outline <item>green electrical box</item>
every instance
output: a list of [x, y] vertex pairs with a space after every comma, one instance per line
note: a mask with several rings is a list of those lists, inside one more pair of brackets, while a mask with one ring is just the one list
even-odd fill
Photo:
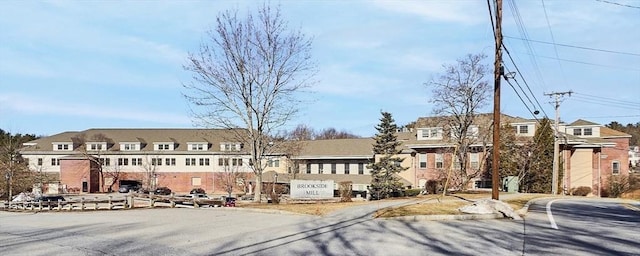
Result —
[[513, 193], [517, 193], [519, 190], [519, 181], [518, 176], [506, 176], [508, 177], [504, 177], [502, 181], [503, 186], [503, 190], [504, 192]]

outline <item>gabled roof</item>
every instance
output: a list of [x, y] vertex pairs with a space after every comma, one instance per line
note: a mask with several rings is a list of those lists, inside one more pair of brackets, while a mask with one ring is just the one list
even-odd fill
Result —
[[74, 131], [61, 133], [31, 141], [25, 144], [23, 151], [52, 151], [52, 143], [59, 142], [72, 142], [77, 145], [83, 141], [86, 142], [107, 142], [108, 151], [114, 151], [119, 150], [120, 143], [132, 143], [140, 142], [142, 147], [140, 151], [154, 151], [153, 142], [174, 142], [176, 145], [175, 151], [187, 151], [188, 147], [187, 142], [207, 142], [211, 145], [208, 151], [220, 151], [219, 142], [236, 142], [235, 135], [245, 130], [239, 129], [234, 130], [226, 129], [147, 129], [112, 128], [108, 129], [90, 129], [80, 132]]
[[585, 120], [581, 119], [579, 119], [568, 125], [571, 126], [600, 126], [600, 124]]
[[605, 126], [602, 126], [600, 129], [600, 137], [606, 138], [613, 137], [632, 137], [631, 135], [626, 133], [609, 128]]
[[311, 156], [372, 156], [373, 154], [372, 149], [375, 142], [372, 138], [358, 138], [354, 139], [343, 139], [321, 140], [317, 140], [303, 141], [303, 149], [299, 155], [300, 157]]

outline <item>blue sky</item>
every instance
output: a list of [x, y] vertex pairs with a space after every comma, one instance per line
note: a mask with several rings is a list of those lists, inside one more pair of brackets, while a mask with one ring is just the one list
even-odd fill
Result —
[[[189, 74], [182, 69], [188, 53], [197, 50], [206, 30], [214, 25], [215, 17], [222, 9], [237, 8], [242, 12], [255, 9], [257, 1], [0, 1], [0, 128], [15, 133], [31, 133], [45, 135], [96, 128], [168, 128], [193, 127], [181, 84], [189, 81]], [[493, 63], [493, 36], [486, 1], [476, 0], [438, 1], [317, 1], [280, 1], [283, 15], [291, 28], [298, 28], [313, 39], [313, 55], [319, 70], [313, 90], [313, 103], [301, 107], [301, 114], [290, 122], [291, 127], [301, 123], [319, 129], [331, 127], [364, 136], [373, 135], [382, 110], [391, 112], [398, 124], [405, 124], [423, 116], [431, 116], [430, 89], [424, 85], [442, 71], [442, 65], [451, 63], [469, 53], [486, 53], [488, 65]], [[553, 105], [544, 93], [572, 90], [577, 93], [564, 100], [561, 106], [561, 119], [570, 122], [580, 118], [603, 124], [615, 120], [625, 124], [640, 122], [640, 1], [557, 0], [504, 2], [503, 32], [506, 46], [524, 78], [516, 77], [527, 92], [526, 83], [549, 117], [554, 118]], [[533, 117], [508, 84], [502, 81], [502, 111], [506, 114], [528, 118]], [[518, 39], [526, 36], [532, 40], [590, 48], [591, 50], [533, 42], [528, 46]], [[513, 72], [514, 66], [505, 54], [506, 68]], [[490, 101], [485, 109], [488, 113], [493, 106]]]

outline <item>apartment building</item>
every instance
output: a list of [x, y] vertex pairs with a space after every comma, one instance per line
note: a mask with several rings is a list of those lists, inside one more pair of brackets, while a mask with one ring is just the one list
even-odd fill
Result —
[[[33, 171], [50, 174], [59, 180], [42, 185], [45, 192], [99, 192], [110, 188], [116, 191], [120, 184], [138, 183], [146, 187], [166, 186], [177, 192], [187, 192], [193, 188], [202, 188], [211, 193], [226, 193], [230, 173], [234, 175], [234, 192], [251, 193], [255, 182], [247, 151], [238, 136], [242, 130], [212, 129], [90, 129], [78, 132], [65, 132], [25, 143], [21, 152]], [[292, 152], [275, 152], [265, 158], [263, 181], [285, 185], [290, 179], [323, 180], [334, 180], [334, 189], [343, 181], [352, 182], [354, 191], [367, 191], [371, 178], [368, 164], [377, 159], [372, 150], [375, 142], [372, 138], [298, 141], [299, 150]], [[563, 174], [562, 184], [566, 191], [579, 186], [590, 186], [596, 196], [612, 175], [627, 175], [629, 171], [629, 135], [586, 120], [578, 120], [569, 124], [559, 124], [561, 162]], [[459, 169], [456, 150], [451, 141], [451, 130], [442, 117], [420, 117], [412, 128], [398, 131], [397, 136], [401, 144], [400, 165], [408, 169], [398, 174], [405, 187], [425, 189], [428, 183], [446, 178], [448, 168]], [[490, 188], [487, 165], [491, 144], [491, 114], [483, 114], [478, 116], [466, 135], [471, 138], [467, 151], [468, 157], [467, 172], [472, 178], [469, 188]], [[501, 120], [514, 128], [518, 140], [531, 140], [538, 126], [536, 120], [527, 119], [502, 115]], [[458, 186], [461, 181], [451, 180], [450, 187]]]

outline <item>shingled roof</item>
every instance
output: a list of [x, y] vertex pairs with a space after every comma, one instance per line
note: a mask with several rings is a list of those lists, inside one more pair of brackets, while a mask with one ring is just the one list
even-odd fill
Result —
[[192, 142], [201, 142], [211, 144], [209, 151], [220, 151], [219, 143], [224, 142], [237, 142], [234, 135], [244, 130], [215, 129], [124, 129], [112, 128], [114, 129], [91, 129], [79, 132], [75, 131], [65, 132], [42, 138], [25, 143], [24, 151], [48, 151], [52, 150], [52, 143], [62, 142], [77, 143], [82, 141], [89, 142], [108, 142], [108, 150], [112, 151], [119, 150], [119, 144], [129, 142], [140, 142], [143, 146], [140, 151], [154, 151], [153, 143], [164, 142], [173, 142], [176, 146], [175, 151], [187, 151], [187, 143]]

